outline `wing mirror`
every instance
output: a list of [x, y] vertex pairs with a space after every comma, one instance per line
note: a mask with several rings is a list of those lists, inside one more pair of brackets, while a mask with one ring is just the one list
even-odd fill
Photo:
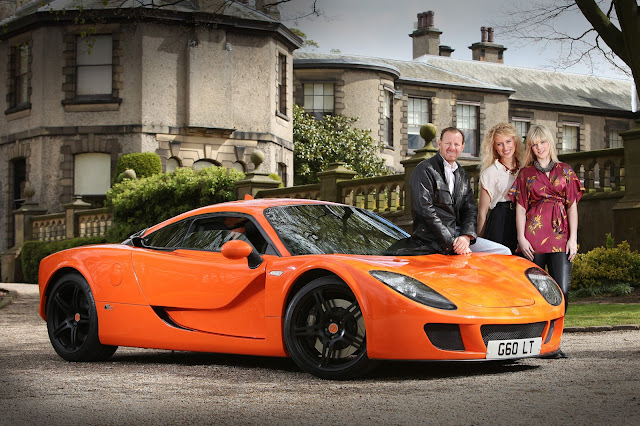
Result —
[[147, 246], [145, 242], [145, 239], [139, 236], [133, 236], [135, 237], [131, 237], [131, 242], [134, 247], [142, 248], [146, 248]]
[[249, 267], [253, 269], [257, 268], [261, 264], [263, 260], [250, 244], [245, 241], [239, 240], [231, 240], [224, 244], [221, 249], [222, 256], [232, 260], [238, 260], [243, 258], [247, 258]]

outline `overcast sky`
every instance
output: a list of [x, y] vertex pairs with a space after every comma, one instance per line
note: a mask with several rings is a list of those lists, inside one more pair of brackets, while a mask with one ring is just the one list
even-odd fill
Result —
[[[514, 2], [531, 0], [323, 0], [317, 0], [317, 6], [323, 10], [323, 17], [285, 22], [288, 26], [298, 28], [307, 34], [308, 38], [318, 43], [320, 47], [313, 51], [328, 52], [332, 49], [339, 49], [342, 53], [405, 60], [412, 60], [412, 39], [407, 35], [413, 32], [418, 13], [433, 10], [435, 15], [435, 27], [441, 31], [440, 43], [455, 49], [452, 58], [471, 60], [470, 44], [481, 41], [480, 26], [497, 26], [502, 15]], [[535, 68], [554, 69], [554, 61], [559, 57], [559, 50], [543, 46], [518, 48], [513, 41], [503, 39], [497, 29], [494, 42], [505, 46], [504, 60], [507, 65]], [[305, 11], [314, 0], [294, 0], [281, 8], [284, 16]], [[602, 64], [592, 73], [601, 76], [630, 79]], [[577, 16], [562, 25], [579, 28], [587, 28], [588, 22], [583, 17]], [[587, 66], [575, 66], [564, 71], [590, 75], [591, 71]]]

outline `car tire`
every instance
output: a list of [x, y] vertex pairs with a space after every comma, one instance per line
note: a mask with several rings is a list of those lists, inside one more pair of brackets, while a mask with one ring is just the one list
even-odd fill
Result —
[[328, 276], [311, 281], [296, 294], [288, 305], [285, 313], [284, 330], [285, 343], [287, 350], [294, 361], [304, 371], [324, 379], [344, 380], [353, 378], [366, 374], [374, 365], [367, 355], [366, 344], [366, 333], [363, 314], [356, 298], [348, 286], [336, 276]]
[[97, 311], [91, 289], [84, 277], [76, 273], [71, 273], [63, 276], [55, 282], [49, 295], [46, 306], [46, 317], [48, 334], [53, 347], [60, 357], [68, 361], [76, 362], [85, 361], [103, 361], [111, 357], [117, 351], [117, 346], [104, 345], [100, 343], [98, 335], [98, 324]]

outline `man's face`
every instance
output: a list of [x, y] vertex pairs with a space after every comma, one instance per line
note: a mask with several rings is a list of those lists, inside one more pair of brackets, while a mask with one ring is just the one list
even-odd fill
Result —
[[451, 164], [455, 162], [463, 150], [464, 148], [464, 144], [462, 135], [458, 132], [448, 131], [442, 137], [439, 141], [438, 145], [440, 154], [445, 160]]

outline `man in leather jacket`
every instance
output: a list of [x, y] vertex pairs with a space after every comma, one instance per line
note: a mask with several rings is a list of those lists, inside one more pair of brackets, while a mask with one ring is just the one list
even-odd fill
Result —
[[489, 252], [501, 254], [511, 254], [510, 250], [501, 244], [477, 237], [476, 229], [477, 221], [477, 206], [468, 174], [456, 161], [464, 148], [464, 134], [456, 127], [448, 127], [442, 131], [438, 145], [439, 153], [419, 164], [411, 175], [410, 182], [412, 197], [411, 205], [413, 220], [412, 244], [416, 250], [424, 253], [465, 254], [472, 252]]

